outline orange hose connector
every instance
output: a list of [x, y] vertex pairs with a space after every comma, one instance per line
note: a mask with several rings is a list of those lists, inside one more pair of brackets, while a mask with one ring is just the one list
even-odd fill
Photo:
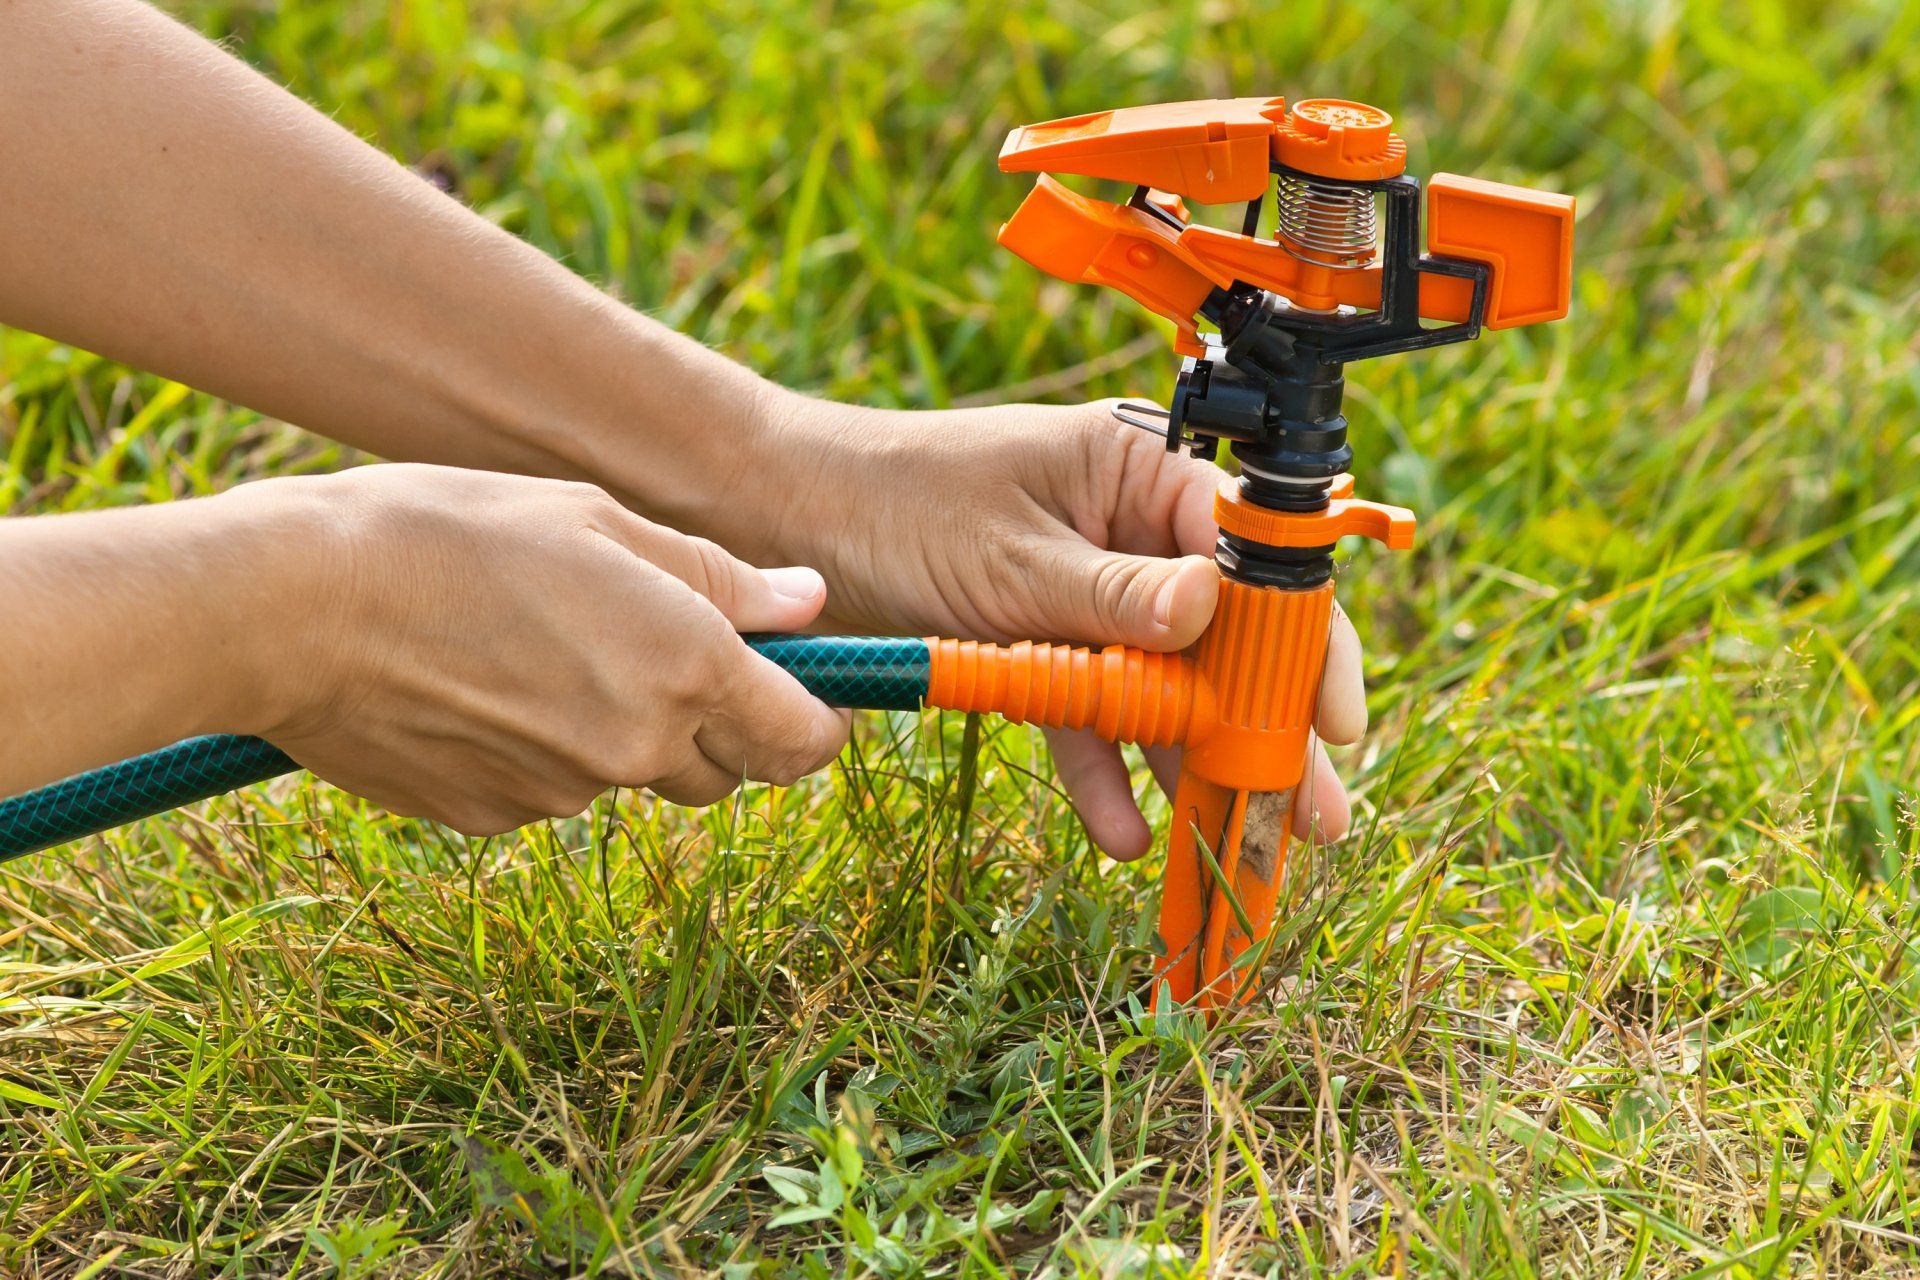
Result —
[[1213, 700], [1193, 661], [1179, 654], [1152, 653], [1117, 645], [1098, 649], [1022, 641], [1007, 646], [929, 637], [930, 675], [926, 705], [953, 710], [994, 713], [1015, 722], [1055, 728], [1090, 729], [1105, 740], [1155, 746], [1177, 745], [1210, 731], [1215, 719]]

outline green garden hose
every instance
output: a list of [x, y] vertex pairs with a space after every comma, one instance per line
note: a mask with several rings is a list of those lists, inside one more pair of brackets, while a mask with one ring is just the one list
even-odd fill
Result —
[[[234, 735], [214, 735], [196, 738], [80, 774], [0, 802], [0, 862], [63, 843], [296, 770], [296, 761], [264, 739]], [[926, 641], [916, 638], [836, 637], [760, 635], [746, 637], [754, 649], [789, 672], [813, 695], [833, 705], [880, 710], [917, 710], [929, 687], [930, 657]]]

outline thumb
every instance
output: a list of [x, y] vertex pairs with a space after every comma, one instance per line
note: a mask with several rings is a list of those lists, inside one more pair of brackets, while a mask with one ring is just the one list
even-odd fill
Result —
[[828, 601], [828, 582], [802, 563], [788, 568], [755, 568], [715, 541], [678, 532], [620, 507], [601, 509], [593, 527], [635, 555], [692, 587], [723, 613], [736, 631], [796, 631], [818, 617]]
[[762, 570], [744, 562], [710, 540], [687, 536], [635, 517], [624, 531], [628, 548], [709, 600], [737, 631], [789, 631], [804, 627], [818, 616], [826, 601], [827, 587], [819, 572], [803, 565]]
[[1157, 651], [1180, 650], [1196, 640], [1212, 617], [1218, 594], [1218, 571], [1211, 558], [1195, 555], [1172, 559], [1127, 555], [1064, 539], [1037, 584], [1042, 631], [1096, 644], [1120, 643]]
[[796, 566], [758, 569], [723, 553], [726, 561], [725, 572], [705, 574], [705, 581], [689, 581], [689, 585], [712, 602], [738, 632], [782, 632], [799, 630], [815, 620], [826, 602], [827, 590], [823, 577], [810, 567]]

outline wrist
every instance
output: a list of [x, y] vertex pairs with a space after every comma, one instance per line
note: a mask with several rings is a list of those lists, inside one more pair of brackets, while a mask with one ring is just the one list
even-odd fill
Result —
[[913, 415], [829, 401], [774, 386], [763, 401], [750, 477], [741, 477], [730, 506], [747, 527], [735, 535], [742, 547], [717, 537], [742, 556], [762, 565], [804, 564], [824, 572], [832, 585], [844, 580], [840, 562], [852, 551], [864, 559], [881, 553], [868, 520], [889, 490], [912, 485], [914, 457], [919, 453], [905, 424]]
[[712, 538], [743, 554], [733, 544], [757, 531], [756, 513], [771, 491], [786, 483], [767, 457], [790, 393], [717, 352], [581, 285], [580, 313], [566, 327], [571, 336], [534, 376], [504, 377], [476, 402], [487, 405], [490, 434], [531, 459], [505, 469], [590, 481], [644, 516], [682, 531]]
[[208, 669], [196, 733], [233, 732], [272, 738], [303, 727], [339, 703], [336, 618], [340, 616], [352, 547], [336, 481], [328, 476], [251, 482], [206, 501], [210, 516], [204, 536], [218, 541], [219, 553], [208, 558], [212, 582], [200, 584], [206, 606], [202, 633]]

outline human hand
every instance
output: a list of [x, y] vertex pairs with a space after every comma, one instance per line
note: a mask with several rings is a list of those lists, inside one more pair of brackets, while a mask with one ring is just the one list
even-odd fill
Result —
[[813, 621], [825, 598], [824, 583], [810, 568], [756, 570], [716, 546], [646, 521], [590, 485], [420, 465], [381, 465], [319, 478], [271, 481], [234, 490], [221, 501], [246, 502], [312, 533], [315, 556], [330, 567], [302, 613], [279, 621], [291, 634], [284, 674], [267, 699], [260, 731], [317, 775], [399, 813], [427, 816], [472, 835], [496, 834], [544, 817], [578, 813], [609, 786], [643, 786], [678, 804], [713, 804], [748, 778], [784, 785], [831, 762], [847, 738], [848, 713], [829, 708], [738, 638], [743, 630], [791, 630]]
[[[840, 626], [993, 640], [1044, 639], [1178, 651], [1196, 640], [1212, 616], [1218, 588], [1212, 503], [1223, 472], [1205, 461], [1167, 452], [1160, 440], [1112, 419], [1109, 402], [1067, 407], [1028, 405], [911, 414], [856, 408], [795, 397], [778, 407], [784, 475], [817, 511], [845, 511], [843, 521], [785, 518], [786, 539], [770, 552], [820, 566], [831, 585], [827, 613]], [[1119, 749], [1086, 732], [1049, 734], [1060, 776], [1096, 844], [1123, 861], [1145, 853], [1151, 838]], [[1367, 725], [1359, 640], [1348, 618], [1336, 607], [1316, 727], [1322, 743], [1356, 742]], [[1350, 800], [1319, 743], [1294, 810], [1296, 831], [1338, 839], [1350, 825]], [[1146, 758], [1162, 785], [1171, 790], [1179, 752], [1149, 749]]]

